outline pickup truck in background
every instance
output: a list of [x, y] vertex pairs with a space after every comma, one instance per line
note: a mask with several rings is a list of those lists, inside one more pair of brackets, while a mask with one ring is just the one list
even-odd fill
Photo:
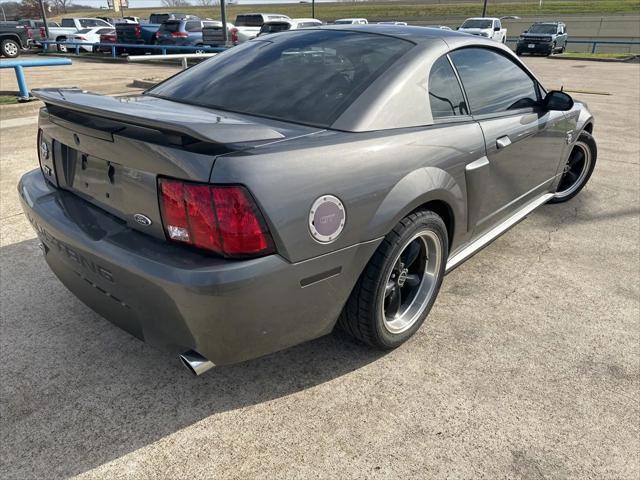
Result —
[[546, 55], [550, 55], [556, 52], [564, 53], [566, 47], [568, 36], [565, 23], [560, 22], [540, 22], [534, 24], [520, 35], [516, 48], [516, 54], [521, 56], [524, 52], [529, 54], [540, 53]]
[[[47, 37], [44, 25], [40, 29], [40, 38], [43, 40], [50, 40], [59, 42], [65, 42], [70, 35], [74, 35], [80, 30], [97, 27], [114, 28], [112, 25], [105, 21], [97, 18], [63, 18], [60, 23], [61, 27], [49, 27], [49, 36]], [[57, 47], [58, 51], [65, 52], [67, 51], [67, 46], [61, 43]]]
[[280, 14], [251, 13], [247, 14], [240, 14], [236, 16], [234, 27], [230, 31], [231, 35], [229, 40], [232, 45], [236, 45], [247, 41], [256, 37], [259, 33], [264, 23], [269, 21], [284, 20], [290, 20], [290, 17]]
[[15, 22], [0, 22], [0, 54], [5, 57], [12, 58], [18, 57], [23, 49], [27, 48], [29, 41], [29, 39], [26, 27]]
[[502, 27], [500, 18], [482, 17], [467, 18], [462, 25], [457, 30], [461, 32], [492, 39], [501, 43], [506, 43], [507, 29]]
[[129, 44], [152, 45], [156, 44], [157, 39], [156, 35], [163, 23], [167, 21], [182, 20], [199, 20], [199, 17], [193, 15], [182, 13], [158, 13], [150, 15], [148, 23], [128, 23], [116, 24], [116, 28], [117, 43]]

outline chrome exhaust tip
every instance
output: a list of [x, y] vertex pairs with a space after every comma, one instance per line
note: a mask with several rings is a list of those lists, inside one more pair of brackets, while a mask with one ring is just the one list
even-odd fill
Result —
[[179, 355], [179, 358], [182, 363], [193, 375], [197, 376], [201, 375], [216, 365], [198, 353], [192, 350], [188, 351]]

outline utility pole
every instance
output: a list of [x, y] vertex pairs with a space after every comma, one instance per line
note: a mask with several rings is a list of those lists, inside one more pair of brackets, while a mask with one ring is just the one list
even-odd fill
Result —
[[226, 10], [225, 1], [227, 0], [220, 0], [221, 19], [222, 23], [223, 44], [226, 46], [228, 38], [227, 31]]
[[44, 4], [44, 0], [39, 0], [40, 9], [45, 31], [46, 36], [46, 40], [49, 40], [49, 29], [48, 27], [46, 14]]
[[312, 13], [311, 17], [314, 18], [315, 18], [315, 0], [312, 0]]
[[488, 0], [484, 0], [483, 8], [482, 17], [486, 17], [487, 6]]

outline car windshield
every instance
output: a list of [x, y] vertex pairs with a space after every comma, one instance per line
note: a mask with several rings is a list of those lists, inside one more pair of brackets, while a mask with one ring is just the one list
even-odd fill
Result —
[[467, 20], [463, 23], [462, 28], [475, 28], [484, 29], [491, 28], [492, 26], [492, 20], [478, 19], [469, 19], [471, 20]]
[[291, 25], [287, 22], [271, 22], [269, 23], [265, 23], [261, 28], [260, 33], [273, 33], [291, 29]]
[[152, 14], [149, 19], [149, 23], [154, 24], [162, 23], [163, 22], [169, 19], [171, 17], [167, 14]]
[[264, 22], [262, 15], [238, 15], [235, 22], [235, 26], [246, 27], [261, 27]]
[[234, 112], [243, 113], [328, 128], [346, 108], [384, 71], [396, 60], [415, 45], [411, 42], [393, 37], [359, 32], [332, 30], [295, 30], [280, 35], [261, 37], [229, 50], [182, 73], [151, 89], [148, 94], [176, 101]]
[[535, 25], [532, 25], [530, 29], [529, 28], [529, 33], [553, 34], [557, 33], [557, 26], [555, 25], [550, 25], [539, 24]]

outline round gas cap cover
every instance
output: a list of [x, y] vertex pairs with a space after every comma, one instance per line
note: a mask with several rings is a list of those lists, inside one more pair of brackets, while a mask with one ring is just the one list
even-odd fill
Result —
[[346, 223], [346, 211], [341, 201], [336, 197], [332, 195], [323, 195], [314, 202], [311, 208], [309, 216], [309, 227], [312, 237], [317, 241], [321, 243], [330, 243], [336, 240], [341, 233]]

